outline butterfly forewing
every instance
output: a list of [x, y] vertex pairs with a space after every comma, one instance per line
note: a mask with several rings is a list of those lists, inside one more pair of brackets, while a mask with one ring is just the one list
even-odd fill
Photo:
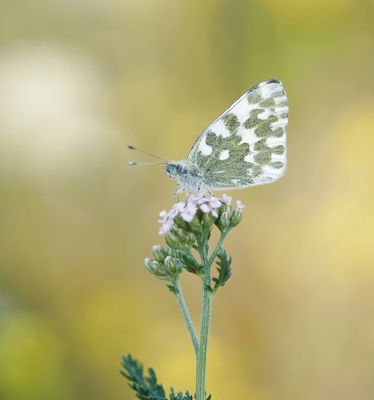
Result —
[[205, 130], [200, 135], [193, 146], [187, 159], [187, 168], [194, 173], [198, 173], [205, 185], [211, 189], [219, 189], [240, 188], [255, 185], [269, 183], [280, 178], [284, 174], [286, 167], [286, 132], [288, 121], [288, 107], [286, 94], [281, 82], [277, 80], [269, 80], [260, 83], [248, 91], [219, 117]]

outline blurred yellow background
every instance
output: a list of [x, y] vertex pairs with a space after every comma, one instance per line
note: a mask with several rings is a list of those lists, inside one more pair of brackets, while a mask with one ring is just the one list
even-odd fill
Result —
[[[287, 175], [278, 183], [230, 193], [247, 204], [243, 221], [228, 240], [225, 246], [233, 257], [233, 277], [215, 299], [208, 362], [208, 390], [216, 400], [244, 399], [249, 400], [372, 400], [374, 396], [374, 214], [374, 112], [374, 30], [373, 3], [369, 0], [322, 0], [190, 1], [142, 0], [16, 1], [2, 0], [0, 22], [0, 189], [1, 193], [0, 290], [0, 400], [96, 400], [135, 399], [118, 372], [121, 355], [130, 352], [148, 366], [154, 366], [166, 388], [172, 384], [182, 390], [195, 388], [193, 351], [175, 300], [162, 282], [154, 279], [143, 267], [143, 258], [151, 254], [151, 245], [163, 242], [158, 233], [158, 211], [173, 204], [174, 183], [157, 167], [127, 168], [128, 160], [146, 158], [125, 150], [130, 142], [169, 159], [184, 159], [197, 134], [249, 87], [268, 78], [281, 78], [289, 96], [289, 161]], [[183, 282], [194, 319], [198, 323], [200, 287], [196, 279], [185, 275]]]

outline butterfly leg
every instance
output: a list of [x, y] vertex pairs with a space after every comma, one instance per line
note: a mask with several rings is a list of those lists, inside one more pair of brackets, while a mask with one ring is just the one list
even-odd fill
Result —
[[180, 194], [184, 191], [183, 188], [182, 188], [178, 186], [178, 188], [175, 193], [174, 195], [174, 199], [175, 203], [179, 202], [179, 194]]
[[213, 196], [214, 193], [213, 192], [204, 182], [201, 187], [200, 186], [199, 191], [202, 191], [206, 193], [207, 191], [209, 194], [209, 195]]

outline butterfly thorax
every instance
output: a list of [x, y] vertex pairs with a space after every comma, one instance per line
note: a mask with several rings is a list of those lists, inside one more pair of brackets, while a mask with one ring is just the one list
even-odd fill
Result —
[[202, 179], [197, 170], [192, 170], [188, 168], [186, 160], [179, 161], [172, 161], [167, 163], [164, 169], [167, 175], [176, 180], [183, 191], [190, 192], [197, 192], [205, 189], [205, 185]]

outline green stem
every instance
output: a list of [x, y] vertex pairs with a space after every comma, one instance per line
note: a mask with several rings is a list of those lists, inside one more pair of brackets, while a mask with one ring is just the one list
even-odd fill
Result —
[[198, 357], [199, 349], [199, 345], [197, 337], [195, 333], [195, 332], [192, 320], [189, 313], [181, 288], [179, 280], [175, 283], [175, 284], [177, 291], [176, 295], [178, 303], [179, 306], [184, 319], [193, 345], [196, 357], [197, 358]]
[[229, 230], [227, 230], [222, 232], [219, 240], [216, 246], [209, 259], [209, 263], [208, 261], [210, 267], [208, 268], [210, 269], [216, 257], [219, 250], [220, 250], [223, 243], [225, 239], [229, 232]]
[[212, 307], [212, 294], [207, 288], [210, 284], [210, 272], [208, 276], [208, 273], [203, 280], [203, 288], [202, 311], [201, 322], [200, 345], [198, 357], [197, 361], [196, 376], [196, 400], [205, 400], [205, 395], [206, 391], [205, 387], [206, 383], [206, 374], [207, 354], [208, 338], [211, 315]]
[[196, 366], [196, 400], [205, 400], [206, 392], [206, 376], [207, 354], [209, 330], [211, 317], [213, 294], [210, 289], [211, 283], [211, 267], [224, 240], [228, 233], [228, 231], [223, 231], [217, 244], [210, 257], [208, 257], [207, 249], [203, 246], [200, 246], [199, 252], [204, 266], [204, 275], [202, 281], [202, 302], [200, 342]]

